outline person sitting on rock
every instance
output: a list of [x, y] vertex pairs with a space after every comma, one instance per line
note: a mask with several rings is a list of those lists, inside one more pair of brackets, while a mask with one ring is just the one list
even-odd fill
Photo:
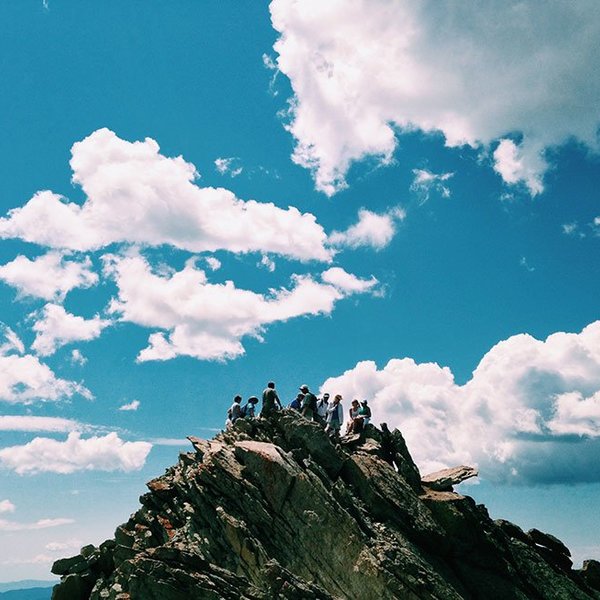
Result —
[[324, 426], [326, 425], [328, 405], [329, 405], [329, 397], [330, 397], [329, 393], [325, 393], [322, 397], [317, 403], [316, 418], [319, 423]]
[[358, 417], [360, 409], [359, 403], [357, 399], [353, 399], [349, 411], [349, 420], [346, 429], [346, 434], [349, 434], [353, 432], [354, 421], [356, 417]]
[[255, 396], [251, 396], [245, 405], [241, 407], [241, 417], [255, 418], [255, 410], [257, 403], [258, 405], [259, 399]]
[[368, 405], [367, 400], [362, 400], [360, 403], [360, 408], [357, 416], [353, 419], [352, 432], [355, 433], [359, 433], [363, 431], [365, 426], [370, 422], [371, 414], [371, 410]]
[[242, 398], [240, 395], [236, 395], [233, 400], [232, 406], [228, 409], [227, 413], [226, 428], [230, 428], [237, 419], [241, 417], [241, 407], [240, 405]]
[[307, 385], [303, 384], [299, 389], [304, 395], [302, 402], [301, 414], [309, 420], [313, 420], [317, 407], [317, 400], [315, 395], [311, 393]]
[[278, 410], [282, 409], [282, 406], [275, 388], [275, 383], [271, 380], [263, 392], [262, 399], [263, 403], [261, 413], [261, 417], [267, 418], [274, 414]]
[[301, 411], [302, 403], [303, 397], [304, 399], [304, 394], [302, 393], [298, 393], [297, 397], [290, 403], [289, 408], [293, 409], [299, 412]]
[[332, 402], [328, 404], [326, 420], [327, 424], [325, 430], [330, 436], [338, 436], [343, 420], [343, 415], [342, 396], [338, 393]]

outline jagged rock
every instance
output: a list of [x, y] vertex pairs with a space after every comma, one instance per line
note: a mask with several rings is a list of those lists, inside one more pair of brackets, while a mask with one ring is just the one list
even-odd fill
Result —
[[477, 476], [479, 472], [475, 468], [463, 465], [455, 467], [441, 470], [422, 477], [421, 484], [429, 488], [440, 491], [452, 491], [453, 486], [458, 484], [467, 479]]
[[582, 568], [579, 572], [584, 582], [592, 589], [600, 591], [600, 562], [592, 559], [588, 559], [583, 562]]
[[51, 569], [51, 572], [57, 575], [64, 575], [68, 573], [77, 573], [87, 569], [87, 562], [84, 556], [80, 555], [77, 555], [72, 557], [60, 559], [55, 561]]
[[194, 452], [181, 454], [177, 463], [147, 485], [150, 491], [140, 497], [141, 507], [115, 531], [115, 540], [82, 548], [82, 555], [56, 562], [53, 569], [63, 577], [53, 593], [53, 600], [277, 600], [376, 600], [457, 600], [600, 599], [600, 594], [592, 589], [599, 569], [593, 563], [579, 573], [570, 571], [562, 543], [547, 534], [527, 533], [505, 521], [491, 521], [486, 509], [466, 496], [421, 486], [421, 479], [400, 432], [368, 426], [351, 445], [334, 444], [319, 426], [286, 409], [268, 419], [239, 419], [233, 427], [209, 441], [190, 436]]
[[550, 534], [541, 532], [540, 530], [533, 528], [528, 531], [527, 534], [534, 543], [542, 546], [558, 554], [570, 557], [571, 554], [568, 548], [556, 537]]

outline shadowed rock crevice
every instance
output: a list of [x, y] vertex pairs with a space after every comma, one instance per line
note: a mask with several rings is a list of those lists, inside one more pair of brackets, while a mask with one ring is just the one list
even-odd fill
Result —
[[86, 546], [78, 556], [57, 561], [52, 570], [63, 578], [53, 591], [53, 600], [299, 599], [483, 599], [600, 599], [600, 566], [589, 560], [581, 571], [573, 571], [568, 549], [555, 537], [537, 530], [526, 532], [506, 521], [492, 521], [484, 507], [452, 490], [452, 485], [474, 473], [469, 467], [458, 467], [423, 481], [400, 432], [368, 425], [364, 433], [334, 445], [318, 424], [307, 421], [294, 412], [283, 411], [269, 420], [238, 420], [234, 427], [210, 440], [189, 437], [194, 451], [180, 454], [178, 463], [147, 484], [149, 491], [140, 497], [141, 506], [115, 533], [115, 537], [98, 547]]

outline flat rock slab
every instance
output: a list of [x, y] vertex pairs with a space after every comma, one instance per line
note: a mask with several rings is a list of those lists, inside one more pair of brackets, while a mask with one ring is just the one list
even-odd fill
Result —
[[460, 483], [465, 480], [478, 475], [477, 469], [469, 466], [462, 465], [456, 467], [445, 469], [427, 475], [421, 478], [422, 485], [434, 490], [441, 491], [452, 491], [452, 486]]

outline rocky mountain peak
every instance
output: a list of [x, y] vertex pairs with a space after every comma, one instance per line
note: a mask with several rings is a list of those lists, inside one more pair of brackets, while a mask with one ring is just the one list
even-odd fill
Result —
[[370, 425], [360, 434], [334, 444], [317, 423], [310, 422], [293, 411], [284, 410], [270, 419], [241, 419], [230, 429], [209, 441], [190, 436], [193, 451], [181, 454], [178, 463], [147, 484], [149, 491], [140, 497], [141, 507], [103, 545], [83, 547], [79, 555], [55, 562], [53, 572], [63, 577], [53, 592], [53, 600], [151, 600], [384, 599], [577, 599], [600, 598], [600, 563], [588, 560], [581, 571], [573, 570], [568, 549], [557, 538], [537, 530], [527, 532], [505, 520], [492, 521], [485, 507], [454, 491], [452, 485], [475, 473], [470, 467], [463, 466], [421, 479], [400, 431]]

